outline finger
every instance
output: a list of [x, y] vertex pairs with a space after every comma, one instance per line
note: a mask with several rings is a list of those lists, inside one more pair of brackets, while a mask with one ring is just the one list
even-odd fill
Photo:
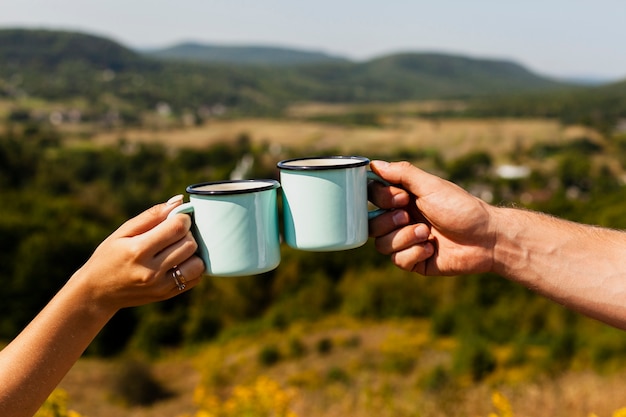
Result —
[[398, 209], [380, 215], [369, 221], [369, 237], [380, 237], [390, 233], [399, 228], [408, 225], [410, 221], [410, 215], [404, 210]]
[[[187, 291], [198, 285], [200, 281], [205, 268], [204, 264], [201, 258], [197, 256], [192, 256], [179, 265], [175, 268], [168, 270], [165, 274], [167, 289], [167, 296], [170, 297], [174, 296], [182, 292]], [[175, 275], [175, 270], [181, 271], [179, 275]]]
[[397, 184], [401, 187], [412, 193], [418, 198], [440, 190], [440, 187], [447, 186], [448, 182], [436, 176], [429, 174], [406, 161], [393, 163], [389, 163], [384, 161], [372, 161], [370, 165], [372, 170], [382, 178], [390, 183]]
[[152, 229], [165, 220], [172, 209], [182, 204], [183, 197], [182, 195], [178, 195], [171, 198], [165, 203], [158, 204], [150, 208], [133, 218], [127, 221], [118, 228], [114, 234], [120, 237], [130, 237], [142, 234]]
[[392, 262], [401, 269], [412, 272], [416, 272], [425, 275], [427, 271], [426, 264], [427, 260], [434, 254], [435, 250], [432, 242], [427, 241], [412, 246], [401, 251], [393, 253], [391, 257]]
[[392, 186], [386, 186], [376, 181], [372, 181], [368, 186], [368, 200], [372, 202], [375, 205], [381, 208], [386, 209], [398, 208], [406, 206], [410, 201], [410, 196], [406, 191], [400, 188]]
[[381, 253], [387, 255], [407, 249], [415, 245], [423, 243], [427, 241], [430, 235], [430, 229], [424, 224], [418, 224], [405, 227], [396, 230], [390, 233], [380, 237], [375, 240], [375, 248]]
[[154, 262], [163, 269], [166, 270], [180, 264], [190, 257], [196, 252], [198, 245], [191, 232], [187, 232], [183, 238], [175, 242], [164, 249], [155, 256]]
[[190, 216], [186, 214], [177, 214], [177, 215], [167, 218], [137, 238], [141, 240], [141, 246], [145, 248], [146, 254], [156, 257], [163, 251], [170, 246], [184, 238], [188, 234], [192, 224]]

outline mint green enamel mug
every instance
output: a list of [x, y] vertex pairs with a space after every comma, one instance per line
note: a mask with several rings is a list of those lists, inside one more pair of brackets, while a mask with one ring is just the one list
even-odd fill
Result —
[[286, 243], [293, 248], [310, 251], [337, 251], [355, 248], [363, 245], [368, 240], [368, 220], [383, 212], [383, 210], [368, 212], [367, 183], [371, 179], [383, 182], [379, 177], [367, 169], [370, 162], [368, 158], [356, 156], [329, 156], [285, 160], [278, 163], [283, 200], [284, 234]]
[[277, 190], [281, 185], [275, 180], [264, 179], [211, 182], [191, 185], [186, 188], [190, 201], [174, 209], [170, 214], [191, 213], [193, 221], [192, 232], [198, 244], [198, 254], [205, 262], [205, 273], [214, 276], [243, 276], [259, 274], [275, 269], [280, 264], [280, 248], [277, 207]]

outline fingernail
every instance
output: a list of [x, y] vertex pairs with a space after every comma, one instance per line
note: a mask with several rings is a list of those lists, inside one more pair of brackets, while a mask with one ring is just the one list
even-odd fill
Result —
[[389, 162], [384, 161], [380, 160], [375, 160], [370, 163], [373, 164], [379, 169], [384, 169], [388, 167], [389, 166]]
[[422, 224], [418, 224], [414, 229], [414, 233], [416, 238], [420, 241], [424, 241], [428, 239], [430, 232], [430, 231], [427, 226], [426, 226]]
[[183, 195], [181, 194], [171, 197], [166, 203], [168, 205], [173, 205], [183, 201]]
[[395, 226], [401, 226], [407, 223], [407, 217], [403, 211], [395, 211], [392, 217], [393, 222]]
[[407, 205], [409, 201], [408, 197], [405, 193], [401, 193], [393, 196], [391, 200], [392, 202], [393, 207], [397, 207], [398, 208], [403, 207]]
[[434, 247], [432, 243], [430, 242], [425, 242], [423, 245], [424, 254], [428, 256], [431, 256], [434, 252]]

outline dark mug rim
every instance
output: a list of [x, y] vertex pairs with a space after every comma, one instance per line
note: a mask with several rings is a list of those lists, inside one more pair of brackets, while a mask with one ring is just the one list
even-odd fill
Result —
[[[312, 156], [314, 157], [294, 158], [285, 160], [278, 162], [277, 167], [282, 170], [303, 171], [331, 170], [336, 169], [346, 169], [360, 167], [368, 165], [370, 161], [368, 158], [360, 156]], [[321, 165], [307, 165], [305, 161], [318, 160], [322, 159], [331, 160], [333, 159], [338, 160], [349, 160], [360, 161], [356, 163], [348, 165], [341, 164]], [[306, 164], [300, 165], [291, 165], [289, 164], [297, 161], [304, 161]]]
[[[224, 195], [245, 194], [270, 190], [279, 188], [280, 184], [277, 180], [271, 179], [247, 179], [245, 180], [230, 180], [212, 181], [194, 184], [190, 185], [186, 187], [186, 193], [193, 195]], [[267, 185], [251, 188], [234, 189], [230, 190], [225, 189], [207, 190], [201, 190], [197, 188], [216, 185], [218, 186], [224, 184], [241, 184], [243, 183], [267, 183]]]

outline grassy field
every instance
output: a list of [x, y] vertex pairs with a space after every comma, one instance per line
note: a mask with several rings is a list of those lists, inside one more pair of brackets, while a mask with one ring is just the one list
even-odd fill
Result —
[[585, 136], [593, 138], [598, 137], [592, 130], [582, 127], [564, 127], [555, 121], [542, 119], [476, 119], [449, 119], [436, 121], [424, 118], [405, 116], [385, 116], [380, 126], [374, 127], [333, 124], [294, 119], [251, 119], [215, 120], [199, 127], [130, 130], [96, 133], [91, 140], [98, 144], [115, 144], [121, 137], [133, 142], [163, 143], [167, 145], [202, 148], [215, 143], [232, 141], [240, 135], [246, 133], [255, 144], [272, 144], [291, 148], [304, 155], [323, 154], [330, 151], [367, 156], [377, 149], [385, 149], [391, 151], [407, 149], [438, 151], [446, 159], [453, 159], [472, 151], [486, 151], [496, 156], [496, 160], [506, 159], [521, 147], [525, 149], [537, 143], [556, 144]]
[[[234, 390], [250, 389], [260, 377], [275, 382], [288, 397], [289, 408], [298, 416], [338, 417], [343, 416], [422, 416], [437, 417], [486, 416], [498, 411], [492, 402], [493, 393], [499, 393], [506, 398], [516, 416], [586, 417], [594, 413], [600, 417], [607, 416], [626, 405], [622, 388], [626, 381], [626, 373], [600, 375], [587, 371], [572, 371], [552, 378], [535, 373], [532, 368], [502, 367], [486, 380], [476, 384], [466, 378], [452, 382], [436, 381], [437, 367], [450, 361], [455, 340], [430, 337], [428, 322], [415, 320], [372, 322], [359, 322], [340, 317], [333, 317], [314, 323], [295, 325], [281, 332], [270, 331], [225, 339], [193, 352], [175, 352], [150, 365], [154, 375], [170, 392], [170, 396], [148, 407], [126, 407], [110, 395], [110, 388], [123, 362], [88, 359], [81, 360], [60, 385], [69, 393], [70, 407], [89, 417], [127, 416], [132, 417], [173, 417], [194, 414], [196, 388], [202, 387], [212, 392], [217, 403], [225, 403]], [[262, 360], [263, 354], [270, 347], [280, 352], [280, 358], [271, 363]], [[503, 350], [498, 355], [503, 364], [510, 352]], [[264, 413], [259, 410], [249, 416], [272, 416]], [[272, 401], [276, 393], [260, 393]]]

